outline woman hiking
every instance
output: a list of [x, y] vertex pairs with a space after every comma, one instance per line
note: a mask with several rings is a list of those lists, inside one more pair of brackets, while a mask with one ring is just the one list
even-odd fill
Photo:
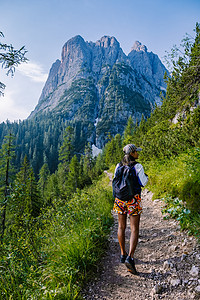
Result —
[[[125, 264], [129, 271], [134, 274], [138, 274], [135, 267], [134, 257], [134, 253], [138, 242], [139, 232], [140, 215], [142, 211], [141, 200], [141, 187], [146, 185], [148, 180], [148, 176], [144, 172], [143, 166], [136, 162], [139, 156], [138, 152], [142, 150], [140, 147], [137, 147], [133, 144], [128, 144], [123, 148], [124, 156], [121, 162], [117, 164], [115, 171], [115, 175], [113, 181], [113, 192], [115, 199], [113, 210], [118, 213], [118, 239], [121, 251], [120, 262]], [[131, 231], [129, 252], [127, 254], [125, 247], [125, 232], [127, 221], [127, 214], [130, 218], [130, 225]], [[124, 187], [131, 186], [132, 192], [128, 191], [130, 195], [128, 199], [121, 193], [121, 190], [116, 189], [116, 186], [114, 182], [118, 181], [118, 187], [122, 185], [119, 181], [122, 180]], [[126, 178], [125, 172], [127, 175], [129, 171], [131, 175], [131, 181], [129, 178], [129, 183], [124, 185], [124, 182], [129, 175]], [[120, 195], [120, 198], [116, 197]]]

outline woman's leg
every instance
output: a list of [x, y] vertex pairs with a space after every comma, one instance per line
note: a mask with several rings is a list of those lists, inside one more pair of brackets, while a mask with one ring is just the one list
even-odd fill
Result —
[[133, 215], [131, 216], [130, 217], [130, 224], [131, 230], [130, 243], [129, 256], [133, 258], [134, 253], [138, 242], [139, 232], [140, 215]]
[[125, 214], [119, 214], [118, 212], [118, 239], [121, 251], [121, 255], [126, 255], [125, 244], [125, 231], [126, 227], [127, 215]]

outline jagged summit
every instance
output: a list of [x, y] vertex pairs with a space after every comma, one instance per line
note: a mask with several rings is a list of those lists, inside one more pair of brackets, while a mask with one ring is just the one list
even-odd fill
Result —
[[116, 47], [114, 46], [120, 47], [120, 45], [116, 38], [112, 36], [113, 37], [107, 36], [106, 35], [104, 36], [94, 44], [97, 46], [98, 46], [106, 48], [111, 47]]
[[75, 36], [70, 39], [65, 43], [64, 47], [71, 44], [82, 43], [84, 43], [85, 42], [82, 36], [78, 35]]
[[87, 47], [86, 43], [83, 38], [79, 35], [77, 35], [69, 40], [65, 43], [62, 49], [61, 60], [62, 63], [66, 57], [73, 54], [73, 51], [76, 51], [77, 49], [81, 51], [83, 49]]
[[135, 42], [132, 48], [131, 47], [131, 51], [135, 50], [136, 51], [140, 51], [147, 52], [147, 48], [144, 44], [143, 46], [142, 43], [138, 41], [135, 41]]

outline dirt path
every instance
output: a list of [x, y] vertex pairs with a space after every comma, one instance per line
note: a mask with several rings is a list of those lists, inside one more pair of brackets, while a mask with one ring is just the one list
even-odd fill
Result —
[[[107, 254], [103, 258], [97, 274], [93, 281], [88, 285], [83, 294], [84, 299], [104, 299], [108, 300], [123, 299], [123, 300], [130, 299], [138, 300], [157, 299], [181, 300], [200, 299], [200, 248], [196, 241], [193, 237], [188, 237], [185, 232], [180, 232], [180, 227], [177, 221], [171, 220], [163, 220], [161, 209], [163, 202], [159, 200], [152, 201], [152, 193], [145, 189], [142, 194], [143, 212], [141, 217], [139, 242], [135, 254], [136, 267], [139, 273], [138, 277], [128, 272], [124, 264], [119, 263], [120, 252], [117, 237], [117, 215], [113, 212], [114, 220], [114, 224], [110, 235]], [[130, 227], [128, 222], [126, 237], [127, 251], [129, 246]]]

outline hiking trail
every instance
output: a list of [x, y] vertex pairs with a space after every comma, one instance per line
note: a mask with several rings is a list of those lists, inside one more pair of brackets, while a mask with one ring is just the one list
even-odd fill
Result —
[[[154, 299], [183, 300], [200, 299], [200, 246], [194, 237], [188, 236], [185, 232], [181, 232], [179, 222], [172, 219], [164, 220], [161, 211], [163, 203], [160, 199], [152, 201], [152, 193], [145, 188], [142, 193], [142, 200], [143, 212], [141, 216], [139, 241], [134, 256], [137, 270], [140, 275], [134, 275], [127, 271], [126, 266], [119, 262], [120, 252], [117, 236], [118, 221], [117, 220], [117, 214], [113, 212], [114, 222], [109, 238], [107, 251], [100, 264], [97, 272], [93, 279], [82, 292], [83, 298], [90, 300], [95, 299], [108, 300], [127, 299], [141, 300]], [[128, 251], [129, 247], [130, 227], [129, 217], [126, 232], [126, 250]], [[113, 175], [106, 172], [111, 181]]]

